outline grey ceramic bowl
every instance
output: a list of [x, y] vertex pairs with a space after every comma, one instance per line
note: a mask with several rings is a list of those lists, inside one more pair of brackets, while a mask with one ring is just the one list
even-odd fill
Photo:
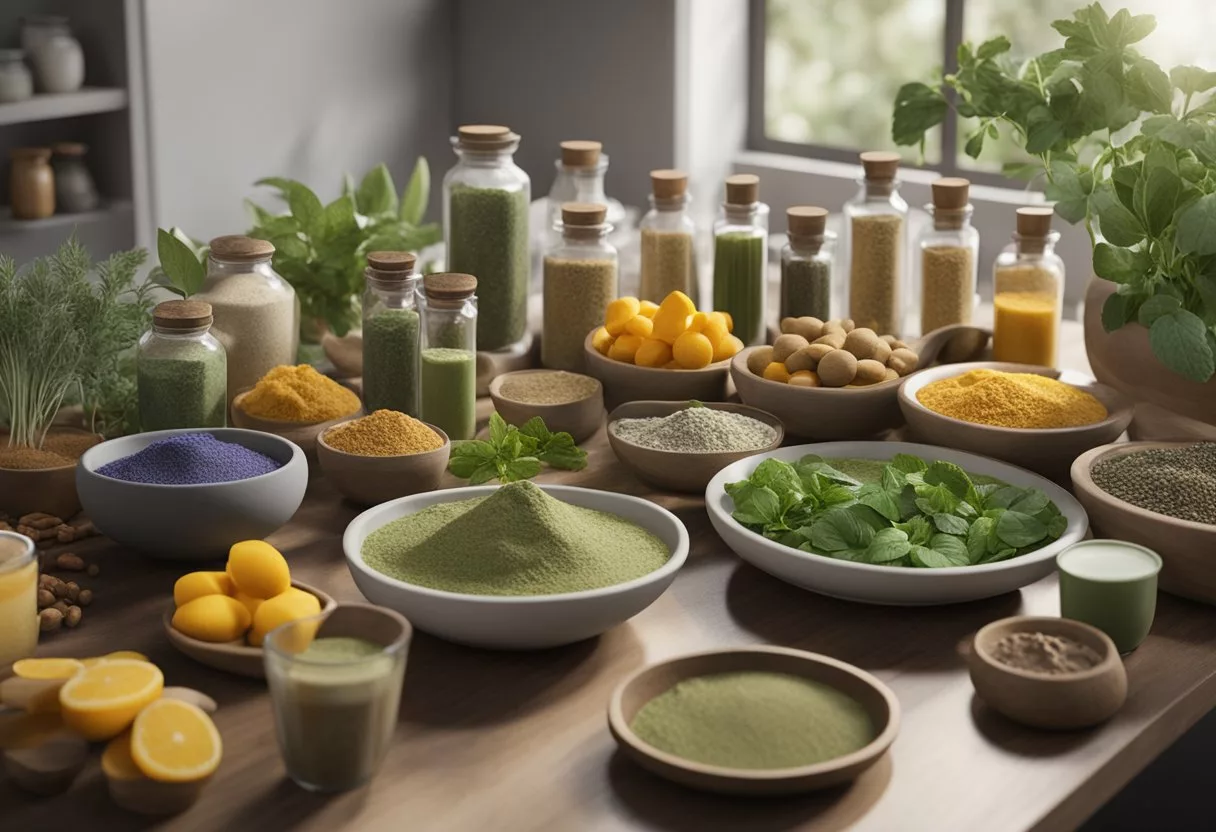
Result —
[[[262, 432], [232, 428], [161, 430], [113, 439], [93, 447], [80, 458], [76, 473], [77, 488], [84, 510], [100, 532], [119, 543], [154, 558], [172, 560], [211, 560], [224, 558], [231, 544], [244, 540], [264, 538], [287, 522], [299, 507], [307, 487], [308, 467], [302, 450], [289, 440]], [[196, 485], [164, 485], [127, 482], [95, 473], [102, 465], [134, 454], [161, 438], [188, 433], [208, 433], [220, 440], [241, 445], [284, 463], [281, 468], [260, 476], [228, 482]]]

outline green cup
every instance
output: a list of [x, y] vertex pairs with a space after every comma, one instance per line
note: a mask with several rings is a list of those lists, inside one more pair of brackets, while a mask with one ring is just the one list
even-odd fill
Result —
[[1121, 654], [1127, 653], [1139, 646], [1149, 633], [1155, 615], [1158, 577], [1162, 564], [1160, 556], [1148, 548], [1123, 541], [1095, 539], [1076, 543], [1057, 555], [1059, 579], [1061, 615], [1099, 628], [1110, 637]]

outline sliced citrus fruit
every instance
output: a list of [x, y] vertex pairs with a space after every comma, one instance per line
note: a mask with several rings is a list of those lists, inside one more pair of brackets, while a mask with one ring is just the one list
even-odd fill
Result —
[[85, 667], [81, 661], [70, 658], [28, 658], [15, 661], [12, 666], [13, 673], [20, 678], [35, 680], [49, 680], [70, 678]]
[[129, 659], [116, 659], [103, 661], [78, 673], [66, 682], [58, 693], [65, 725], [91, 741], [110, 739], [129, 727], [143, 707], [159, 697], [163, 689], [163, 676], [159, 668], [148, 662]]
[[144, 707], [135, 719], [131, 733], [131, 754], [136, 764], [146, 777], [162, 782], [178, 783], [195, 781], [211, 775], [219, 765], [222, 754], [222, 743], [220, 735], [212, 720], [197, 705], [173, 699], [160, 699]]
[[128, 650], [116, 651], [100, 656], [82, 659], [81, 662], [86, 667], [91, 667], [103, 661], [109, 661], [117, 659], [129, 659], [141, 661], [150, 661], [148, 657], [140, 652]]
[[110, 779], [129, 780], [143, 779], [144, 776], [131, 755], [131, 731], [127, 730], [110, 740], [103, 752], [101, 759], [101, 766], [104, 774]]

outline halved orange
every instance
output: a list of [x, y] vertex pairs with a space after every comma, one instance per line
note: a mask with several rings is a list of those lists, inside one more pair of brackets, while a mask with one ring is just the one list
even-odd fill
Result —
[[100, 656], [82, 659], [81, 661], [85, 667], [90, 667], [102, 661], [111, 661], [117, 659], [130, 659], [148, 662], [149, 660], [147, 656], [136, 651], [126, 650], [116, 651]]
[[131, 733], [128, 729], [108, 742], [101, 757], [101, 767], [107, 778], [122, 780], [142, 780], [144, 776], [131, 755]]
[[180, 700], [160, 699], [144, 707], [135, 719], [131, 733], [131, 756], [144, 775], [156, 781], [174, 783], [193, 782], [209, 776], [218, 768], [222, 755], [222, 742], [218, 730], [208, 715], [195, 705]]
[[15, 675], [21, 678], [35, 680], [50, 680], [70, 678], [86, 666], [80, 661], [72, 658], [25, 658], [13, 663], [12, 670]]
[[107, 740], [117, 735], [130, 726], [143, 707], [158, 698], [163, 690], [163, 674], [156, 666], [148, 662], [130, 659], [105, 660], [83, 670], [66, 682], [59, 692], [60, 705], [65, 725], [91, 741]]

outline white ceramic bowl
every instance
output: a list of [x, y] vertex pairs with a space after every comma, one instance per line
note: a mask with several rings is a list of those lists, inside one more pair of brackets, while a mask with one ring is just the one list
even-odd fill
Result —
[[626, 583], [580, 592], [532, 596], [486, 596], [448, 592], [419, 586], [385, 576], [365, 564], [361, 556], [362, 543], [370, 533], [392, 521], [415, 513], [428, 506], [491, 494], [498, 486], [465, 487], [408, 496], [368, 509], [349, 523], [342, 540], [348, 567], [358, 588], [370, 602], [401, 612], [417, 629], [454, 642], [492, 649], [535, 649], [559, 646], [594, 637], [641, 612], [665, 591], [687, 558], [689, 543], [688, 532], [676, 515], [648, 501], [635, 497], [579, 487], [538, 484], [549, 495], [568, 503], [617, 515], [657, 535], [671, 550], [671, 558], [657, 570]]
[[[992, 459], [937, 446], [892, 442], [831, 442], [787, 447], [741, 460], [721, 470], [706, 488], [706, 505], [712, 525], [729, 547], [745, 561], [787, 582], [824, 595], [866, 603], [913, 606], [945, 604], [976, 600], [1010, 592], [1049, 575], [1055, 568], [1055, 556], [1066, 547], [1084, 538], [1089, 523], [1084, 509], [1070, 493], [1040, 476]], [[971, 474], [991, 476], [1020, 487], [1036, 487], [1049, 496], [1069, 523], [1063, 535], [1051, 544], [1025, 555], [992, 564], [934, 569], [884, 566], [852, 562], [802, 551], [779, 544], [745, 528], [732, 519], [733, 502], [724, 490], [724, 484], [746, 479], [759, 464], [769, 457], [792, 463], [808, 453], [827, 458], [889, 459], [898, 453], [912, 454], [930, 462], [940, 460], [955, 463]]]

